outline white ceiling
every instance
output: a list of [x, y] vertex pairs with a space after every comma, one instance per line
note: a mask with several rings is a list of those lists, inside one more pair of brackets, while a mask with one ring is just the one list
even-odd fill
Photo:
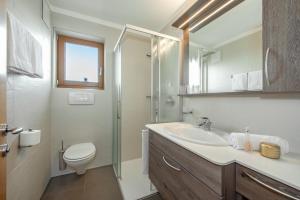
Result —
[[159, 31], [171, 20], [174, 14], [183, 4], [187, 0], [50, 0], [51, 5], [57, 7], [68, 10], [76, 12], [85, 15], [98, 18], [102, 20], [110, 21], [111, 22], [122, 25], [126, 24], [130, 24], [154, 30]]
[[232, 39], [251, 31], [260, 27], [262, 23], [262, 0], [246, 0], [231, 10], [199, 30], [195, 33], [191, 33], [191, 41], [207, 48], [212, 48]]

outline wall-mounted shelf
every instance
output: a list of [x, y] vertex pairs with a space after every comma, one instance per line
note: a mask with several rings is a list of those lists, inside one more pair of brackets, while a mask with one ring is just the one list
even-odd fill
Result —
[[262, 97], [273, 98], [271, 97], [282, 98], [294, 98], [299, 99], [300, 97], [300, 92], [286, 91], [288, 92], [276, 92], [258, 91], [246, 91], [244, 92], [229, 92], [211, 93], [206, 93], [188, 94], [178, 94], [178, 96], [185, 97], [207, 97], [230, 96], [235, 96], [240, 97], [245, 96]]
[[203, 93], [187, 94], [179, 94], [179, 96], [186, 97], [193, 97], [210, 96], [232, 96], [239, 95], [237, 96], [248, 95], [246, 96], [253, 95], [257, 95], [266, 94], [262, 91], [246, 91], [244, 92], [228, 92], [212, 93]]

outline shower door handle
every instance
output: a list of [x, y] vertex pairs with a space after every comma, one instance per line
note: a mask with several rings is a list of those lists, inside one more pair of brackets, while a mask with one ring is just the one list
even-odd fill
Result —
[[119, 84], [118, 89], [117, 93], [118, 92], [117, 96], [118, 94], [117, 99], [117, 119], [121, 119], [121, 103], [122, 105], [121, 100], [121, 87]]
[[120, 103], [118, 102], [117, 115], [117, 119], [121, 119], [120, 108]]

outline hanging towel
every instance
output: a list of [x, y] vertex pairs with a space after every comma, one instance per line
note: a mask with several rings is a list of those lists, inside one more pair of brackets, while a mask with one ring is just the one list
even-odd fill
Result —
[[247, 73], [239, 73], [241, 74], [236, 74], [232, 75], [232, 79], [231, 77], [232, 83], [232, 90], [235, 91], [244, 91], [248, 89], [248, 77]]
[[8, 33], [7, 37], [8, 57], [8, 71], [26, 75], [32, 77], [36, 77], [43, 78], [42, 57], [42, 48], [38, 41], [34, 38], [30, 32], [8, 11]]
[[142, 135], [142, 161], [143, 165], [142, 169], [143, 171], [141, 172], [145, 175], [149, 174], [148, 173], [149, 167], [149, 131], [148, 129], [144, 129], [144, 131], [143, 129], [141, 133]]
[[[257, 151], [260, 149], [260, 143], [262, 142], [266, 142], [275, 144], [280, 146], [281, 150], [281, 153], [284, 154], [289, 152], [289, 142], [279, 137], [275, 136], [264, 135], [252, 134], [249, 133], [250, 143], [251, 141], [252, 150]], [[229, 142], [231, 146], [236, 149], [243, 150], [245, 142], [246, 142], [247, 136], [245, 133], [231, 133], [229, 137]]]
[[248, 90], [251, 91], [258, 91], [262, 90], [262, 83], [263, 85], [262, 76], [262, 70], [257, 70], [259, 71], [248, 72]]

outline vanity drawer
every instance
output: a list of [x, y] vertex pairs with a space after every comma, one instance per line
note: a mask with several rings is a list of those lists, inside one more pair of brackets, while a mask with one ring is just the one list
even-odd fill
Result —
[[223, 199], [207, 186], [194, 177], [179, 164], [159, 150], [154, 146], [150, 143], [149, 168], [149, 176], [151, 180], [157, 188], [160, 193], [165, 200], [201, 200], [218, 200]]
[[[226, 192], [222, 185], [222, 170], [222, 166], [219, 166], [212, 163], [189, 151], [152, 131], [150, 131], [149, 142], [153, 145], [159, 149], [164, 152], [165, 155], [174, 160], [182, 166], [194, 176], [198, 179], [205, 184], [219, 195], [221, 196], [225, 195]], [[232, 173], [234, 174], [234, 168]]]
[[[276, 181], [270, 178], [256, 172], [240, 165], [236, 165], [236, 191], [245, 197], [250, 200], [279, 200], [296, 199], [300, 199], [300, 191], [299, 191], [284, 184]], [[288, 195], [289, 195], [295, 198], [289, 198]]]

